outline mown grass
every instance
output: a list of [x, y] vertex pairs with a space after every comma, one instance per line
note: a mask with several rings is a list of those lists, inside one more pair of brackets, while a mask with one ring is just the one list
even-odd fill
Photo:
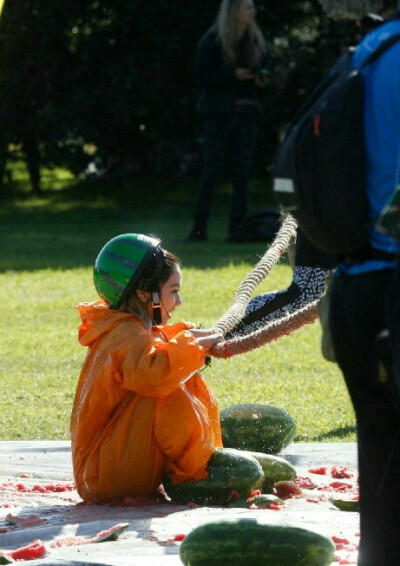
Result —
[[[2, 440], [37, 439], [68, 439], [69, 417], [76, 384], [85, 351], [77, 342], [78, 317], [74, 307], [76, 303], [97, 298], [92, 283], [92, 266], [98, 250], [111, 237], [119, 233], [131, 231], [155, 234], [163, 240], [163, 244], [181, 257], [183, 264], [183, 304], [177, 316], [209, 327], [227, 310], [240, 283], [267, 248], [263, 243], [234, 245], [225, 243], [228, 187], [222, 187], [217, 196], [210, 228], [210, 242], [202, 244], [182, 244], [190, 227], [195, 189], [195, 180], [147, 180], [111, 183], [75, 180], [64, 171], [45, 171], [44, 197], [30, 198], [27, 194], [28, 186], [24, 167], [17, 162], [12, 183], [5, 188], [0, 203], [0, 233], [1, 243], [0, 266], [0, 428]], [[354, 415], [338, 366], [324, 361], [319, 351], [320, 329], [318, 322], [253, 352], [226, 360], [214, 360], [204, 373], [218, 398], [221, 408], [240, 403], [264, 403], [284, 408], [296, 419], [298, 441], [355, 440]], [[291, 281], [291, 270], [284, 260], [258, 288], [257, 293], [285, 287]], [[252, 208], [263, 205], [263, 181], [253, 182], [251, 197]]]

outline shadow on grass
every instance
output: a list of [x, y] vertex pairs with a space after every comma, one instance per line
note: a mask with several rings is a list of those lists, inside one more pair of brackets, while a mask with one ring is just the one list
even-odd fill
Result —
[[244, 263], [255, 265], [267, 248], [268, 242], [229, 244], [225, 242], [228, 215], [227, 199], [223, 186], [217, 195], [210, 225], [210, 239], [207, 243], [184, 244], [183, 240], [191, 228], [195, 185], [194, 181], [178, 179], [162, 180], [142, 179], [140, 185], [128, 180], [113, 183], [100, 181], [77, 181], [60, 190], [45, 190], [42, 197], [31, 197], [19, 187], [13, 192], [11, 186], [3, 194], [0, 207], [0, 236], [2, 243], [2, 252], [0, 258], [0, 272], [45, 269], [67, 269], [92, 266], [99, 250], [109, 239], [121, 233], [132, 232], [152, 234], [160, 238], [164, 246], [177, 254], [185, 267], [213, 268], [231, 264]]
[[313, 440], [318, 441], [322, 441], [336, 438], [343, 439], [351, 435], [356, 433], [356, 427], [348, 425], [348, 426], [337, 428], [330, 431], [313, 436]]
[[301, 435], [295, 437], [294, 442], [305, 442], [309, 441], [314, 442], [320, 442], [334, 440], [343, 441], [348, 437], [352, 435], [356, 434], [356, 427], [352, 425], [347, 425], [347, 426], [336, 428], [331, 430], [327, 432], [316, 435], [304, 437]]

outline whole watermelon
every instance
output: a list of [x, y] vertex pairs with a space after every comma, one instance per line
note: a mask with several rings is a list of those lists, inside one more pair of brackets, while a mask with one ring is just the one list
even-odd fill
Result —
[[256, 519], [242, 519], [222, 520], [204, 524], [192, 530], [183, 541], [180, 550], [180, 558], [185, 566], [314, 566], [327, 566], [331, 564], [334, 556], [334, 546], [331, 539], [306, 529], [285, 525], [275, 525], [259, 523]]
[[269, 454], [277, 454], [290, 444], [295, 435], [296, 429], [296, 425], [294, 419], [283, 409], [267, 405], [259, 404], [240, 404], [232, 406], [221, 411], [221, 422], [223, 445], [227, 447], [257, 452], [263, 452]]
[[185, 504], [192, 502], [199, 504], [216, 505], [227, 505], [231, 500], [233, 491], [243, 498], [249, 497], [253, 490], [261, 489], [264, 479], [264, 473], [261, 465], [251, 454], [225, 448], [217, 448], [213, 453], [208, 464], [208, 477], [202, 480], [194, 481], [186, 481], [175, 484], [167, 477], [163, 480], [164, 488], [173, 503]]
[[258, 452], [240, 450], [240, 454], [248, 454], [254, 457], [260, 464], [264, 473], [264, 481], [260, 490], [264, 493], [271, 492], [275, 484], [280, 481], [294, 481], [297, 475], [296, 470], [292, 464], [282, 457], [275, 455]]

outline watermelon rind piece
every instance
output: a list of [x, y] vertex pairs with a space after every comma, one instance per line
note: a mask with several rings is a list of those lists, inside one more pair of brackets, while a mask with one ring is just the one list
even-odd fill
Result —
[[106, 530], [103, 531], [96, 536], [94, 542], [98, 543], [103, 542], [116, 541], [123, 532], [127, 530], [131, 523], [119, 523]]
[[355, 512], [359, 511], [359, 501], [357, 500], [351, 500], [341, 499], [331, 498], [330, 501], [334, 506], [341, 510], [351, 512]]
[[250, 508], [254, 507], [259, 508], [266, 508], [270, 505], [284, 506], [285, 502], [281, 499], [273, 494], [269, 494], [261, 493], [262, 494], [251, 496], [247, 499], [242, 498], [232, 501], [229, 505], [230, 508]]

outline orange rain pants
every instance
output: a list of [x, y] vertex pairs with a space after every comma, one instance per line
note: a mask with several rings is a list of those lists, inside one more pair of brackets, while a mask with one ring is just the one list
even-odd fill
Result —
[[74, 474], [78, 492], [85, 501], [100, 503], [127, 496], [147, 496], [155, 493], [166, 472], [174, 482], [204, 479], [207, 475], [206, 467], [214, 448], [222, 446], [218, 404], [206, 383], [197, 371], [205, 363], [205, 352], [189, 331], [190, 325], [182, 322], [172, 325], [157, 327], [149, 334], [135, 315], [110, 309], [101, 300], [93, 303], [82, 303], [77, 306], [82, 320], [79, 330], [79, 342], [89, 348], [77, 387], [71, 419], [71, 437]]

